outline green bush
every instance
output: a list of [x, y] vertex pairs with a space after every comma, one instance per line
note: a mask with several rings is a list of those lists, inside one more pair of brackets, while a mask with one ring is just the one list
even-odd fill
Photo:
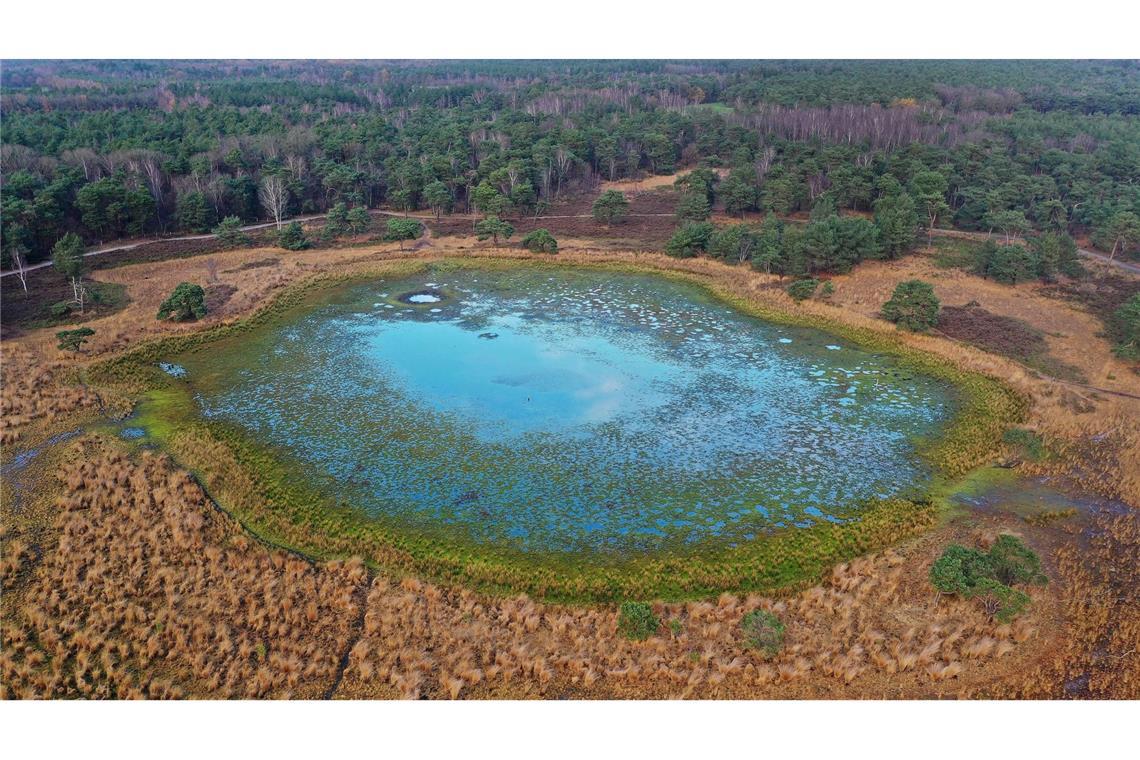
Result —
[[627, 601], [620, 606], [618, 621], [618, 631], [627, 638], [633, 640], [643, 640], [648, 638], [656, 632], [660, 624], [659, 620], [654, 614], [650, 603]]
[[1036, 278], [1041, 270], [1040, 260], [1035, 252], [1020, 245], [999, 245], [992, 241], [987, 241], [979, 250], [975, 269], [976, 273], [1005, 284], [1014, 284]]
[[170, 318], [176, 321], [183, 321], [191, 319], [202, 319], [206, 314], [205, 294], [202, 287], [196, 284], [184, 282], [176, 286], [173, 292], [160, 306], [156, 318], [160, 320]]
[[69, 301], [62, 301], [50, 305], [48, 309], [50, 317], [54, 319], [62, 319], [71, 313], [73, 303]]
[[784, 624], [773, 613], [763, 610], [754, 610], [743, 617], [741, 624], [747, 646], [759, 650], [768, 657], [773, 657], [778, 654], [783, 645], [785, 629]]
[[667, 254], [675, 257], [684, 258], [693, 257], [708, 250], [709, 243], [715, 231], [715, 226], [708, 222], [687, 223], [674, 234], [666, 244], [665, 249]]
[[599, 195], [592, 207], [592, 215], [596, 221], [609, 225], [624, 218], [628, 214], [629, 203], [624, 194], [616, 190], [607, 190]]
[[558, 243], [548, 230], [544, 228], [540, 228], [529, 233], [522, 238], [522, 245], [529, 250], [536, 253], [557, 253], [558, 249]]
[[1048, 580], [1041, 570], [1040, 558], [1013, 535], [1002, 534], [988, 553], [957, 545], [949, 545], [930, 568], [929, 575], [932, 585], [942, 593], [956, 594], [964, 598], [981, 600], [987, 611], [1001, 622], [1009, 622], [1028, 606], [1030, 599], [1024, 592], [1010, 587], [1014, 583], [1044, 585]]
[[1012, 428], [1003, 433], [1003, 441], [1008, 444], [1019, 447], [1026, 457], [1034, 461], [1042, 459], [1047, 453], [1044, 443], [1040, 437], [1033, 431], [1021, 428]]
[[213, 230], [213, 234], [217, 236], [220, 242], [228, 248], [234, 248], [247, 245], [250, 241], [249, 237], [241, 230], [241, 220], [238, 216], [226, 216]]
[[1002, 533], [991, 548], [988, 555], [998, 582], [1008, 585], [1023, 583], [1041, 586], [1048, 582], [1041, 568], [1041, 564], [1039, 556], [1014, 536]]
[[820, 298], [829, 298], [835, 293], [835, 288], [832, 281], [829, 280], [824, 282], [820, 292]]
[[80, 351], [82, 346], [87, 340], [91, 336], [95, 335], [95, 330], [87, 327], [62, 331], [56, 333], [56, 337], [59, 341], [58, 346], [59, 350], [70, 350], [76, 353]]
[[279, 246], [288, 250], [296, 251], [305, 249], [309, 247], [309, 242], [305, 237], [303, 229], [299, 222], [292, 222], [281, 229], [278, 233], [277, 237]]
[[494, 215], [490, 215], [475, 225], [475, 231], [478, 240], [484, 241], [491, 237], [494, 244], [498, 245], [500, 237], [507, 241], [514, 233], [515, 229], [512, 224]]
[[891, 297], [881, 309], [881, 315], [886, 319], [912, 331], [924, 332], [937, 324], [940, 304], [930, 284], [916, 279], [902, 282], [897, 285]]
[[396, 241], [400, 243], [401, 251], [403, 247], [403, 241], [416, 239], [422, 235], [423, 231], [423, 223], [417, 219], [407, 218], [389, 218], [386, 223], [386, 232], [383, 238], [388, 241]]
[[798, 302], [811, 297], [815, 292], [820, 282], [814, 278], [806, 278], [794, 282], [787, 288], [787, 292], [792, 299]]
[[1116, 344], [1114, 351], [1122, 358], [1134, 360], [1140, 360], [1140, 293], [1133, 296], [1114, 312], [1109, 322], [1109, 333]]

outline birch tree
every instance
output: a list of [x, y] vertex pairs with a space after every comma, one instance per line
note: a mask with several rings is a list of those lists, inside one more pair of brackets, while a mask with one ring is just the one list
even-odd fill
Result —
[[288, 190], [285, 182], [279, 175], [266, 175], [261, 181], [258, 194], [260, 202], [264, 208], [274, 219], [277, 229], [280, 231], [288, 199]]

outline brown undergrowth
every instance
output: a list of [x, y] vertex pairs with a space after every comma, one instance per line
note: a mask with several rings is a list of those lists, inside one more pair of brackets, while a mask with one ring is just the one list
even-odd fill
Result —
[[320, 696], [332, 682], [352, 634], [366, 573], [360, 561], [312, 565], [303, 559], [261, 546], [210, 505], [203, 490], [165, 457], [146, 452], [134, 460], [90, 437], [77, 443], [59, 475], [64, 490], [57, 502], [53, 544], [43, 546], [39, 562], [22, 537], [5, 530], [3, 650], [0, 659], [4, 696], [122, 698]]
[[[815, 587], [785, 598], [725, 595], [716, 600], [654, 605], [663, 626], [644, 643], [618, 637], [613, 607], [570, 607], [489, 596], [409, 578], [372, 575], [357, 561], [318, 563], [266, 546], [217, 509], [197, 483], [165, 457], [146, 452], [128, 456], [117, 442], [90, 437], [59, 451], [60, 481], [36, 491], [45, 504], [15, 516], [6, 497], [0, 534], [4, 590], [0, 679], [4, 697], [320, 696], [355, 697], [1140, 697], [1140, 602], [1140, 534], [1135, 515], [1073, 515], [1038, 524], [1005, 514], [970, 515], [886, 551], [841, 565]], [[153, 311], [175, 283], [201, 275], [202, 261], [186, 259], [109, 270], [104, 276], [127, 283], [132, 301], [122, 312], [90, 322], [98, 331], [85, 356], [62, 355], [46, 330], [4, 342], [3, 440], [23, 444], [52, 426], [82, 419], [99, 400], [72, 379], [88, 361], [121, 353], [152, 337], [202, 328], [154, 322]], [[907, 343], [1007, 381], [1034, 399], [1030, 422], [1054, 452], [1049, 461], [1022, 466], [1052, 472], [1062, 468], [1135, 504], [1140, 500], [1140, 439], [1134, 402], [1045, 381], [1006, 360], [932, 336], [903, 336]], [[925, 577], [930, 564], [948, 542], [982, 545], [1003, 529], [1018, 531], [1045, 558], [1050, 586], [1034, 590], [1031, 610], [1008, 627], [997, 624], [975, 603], [937, 596]], [[504, 256], [460, 241], [436, 241], [433, 250], [403, 256], [392, 248], [288, 254], [280, 265], [241, 268], [267, 258], [265, 249], [226, 253], [224, 282], [235, 289], [204, 325], [228, 322], [248, 314], [277, 290], [311, 274], [367, 271], [384, 258], [427, 258], [447, 254]], [[838, 279], [834, 303], [793, 306], [771, 278], [704, 260], [678, 262], [660, 256], [594, 252], [587, 241], [565, 241], [560, 260], [630, 262], [701, 274], [741, 298], [882, 330], [868, 288], [874, 271]], [[1027, 299], [1015, 316], [1043, 331], [1052, 347], [1095, 382], [1131, 388], [1109, 352], [1080, 319], [1060, 331], [1063, 304], [1038, 299], [1031, 288], [1013, 296], [982, 287], [985, 308], [1007, 314], [1005, 298]], [[745, 646], [739, 623], [748, 610], [772, 609], [787, 625], [785, 649], [768, 660]], [[889, 267], [899, 278], [921, 273], [921, 264]], [[972, 288], [956, 274], [947, 294]]]
[[[1127, 576], [1093, 570], [1063, 538], [1070, 527], [1026, 528], [1025, 540], [1047, 556], [1054, 583], [1033, 593], [1031, 610], [1009, 626], [992, 620], [978, 603], [935, 594], [924, 575], [947, 541], [985, 545], [1000, 531], [1020, 527], [1009, 517], [987, 516], [956, 523], [899, 547], [837, 566], [820, 585], [787, 598], [723, 595], [714, 600], [654, 606], [663, 624], [648, 641], [632, 642], [618, 635], [615, 608], [549, 606], [523, 597], [502, 599], [407, 578], [371, 577], [358, 560], [314, 564], [252, 540], [212, 505], [203, 490], [164, 456], [145, 451], [128, 457], [115, 442], [88, 437], [71, 446], [61, 462], [52, 544], [33, 551], [17, 532], [5, 531], [3, 652], [0, 657], [5, 697], [297, 697], [326, 695], [337, 682], [341, 657], [348, 651], [347, 666], [334, 696], [429, 698], [482, 697], [863, 697], [1066, 696], [1064, 683], [1075, 678], [1094, 696], [1135, 696], [1139, 684], [1129, 647], [1140, 623], [1137, 606], [1113, 595], [1135, 593], [1138, 530], [1130, 515], [1088, 530], [1092, 549], [1108, 568], [1123, 557], [1134, 561]], [[770, 609], [787, 624], [785, 647], [772, 659], [747, 647], [739, 622], [750, 609]]]

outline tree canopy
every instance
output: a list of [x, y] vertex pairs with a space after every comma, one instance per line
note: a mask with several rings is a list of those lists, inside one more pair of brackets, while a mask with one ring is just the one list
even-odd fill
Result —
[[187, 282], [183, 282], [177, 285], [169, 297], [163, 301], [157, 313], [157, 320], [170, 319], [174, 321], [185, 321], [193, 319], [200, 319], [206, 316], [207, 312], [204, 289], [199, 285]]

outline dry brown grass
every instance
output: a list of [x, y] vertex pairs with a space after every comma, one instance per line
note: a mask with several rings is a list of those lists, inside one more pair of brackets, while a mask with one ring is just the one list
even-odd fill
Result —
[[[235, 697], [320, 696], [331, 686], [354, 626], [367, 574], [360, 560], [314, 566], [302, 559], [260, 546], [211, 506], [200, 487], [166, 458], [145, 452], [136, 461], [91, 437], [73, 445], [69, 461], [58, 474], [65, 494], [58, 499], [53, 541], [37, 566], [28, 567], [5, 568], [5, 582], [13, 598], [6, 599], [0, 667], [5, 697], [61, 697], [142, 698], [194, 696]], [[5, 546], [5, 555], [13, 553], [15, 538]]]
[[[618, 637], [614, 609], [562, 607], [369, 574], [359, 562], [314, 564], [257, 542], [215, 508], [198, 485], [167, 458], [146, 453], [128, 458], [117, 443], [88, 437], [68, 450], [60, 471], [57, 502], [40, 530], [11, 529], [11, 515], [2, 513], [4, 612], [0, 675], [4, 697], [321, 696], [334, 686], [344, 652], [349, 662], [336, 697], [751, 697], [1106, 696], [1135, 698], [1140, 692], [1140, 603], [1140, 534], [1134, 514], [1113, 518], [1076, 516], [1037, 526], [1003, 515], [972, 516], [889, 551], [839, 566], [823, 584], [787, 599], [723, 596], [717, 600], [655, 606], [665, 625], [645, 643]], [[287, 254], [259, 249], [221, 254], [220, 280], [234, 291], [202, 324], [176, 325], [154, 321], [157, 305], [180, 280], [206, 281], [201, 258], [143, 264], [103, 272], [100, 278], [126, 283], [132, 302], [123, 312], [89, 323], [99, 331], [83, 357], [61, 357], [46, 329], [4, 344], [4, 439], [91, 414], [92, 396], [60, 377], [71, 367], [124, 350], [152, 337], [239, 319], [291, 282], [322, 272], [367, 272], [386, 259], [458, 255], [528, 257], [459, 240], [437, 240], [417, 253], [399, 254], [394, 246]], [[915, 261], [865, 265], [837, 282], [833, 303], [792, 304], [770, 278], [705, 260], [678, 261], [655, 255], [595, 251], [588, 241], [566, 240], [559, 261], [635, 263], [700, 274], [740, 298], [893, 332], [872, 316], [898, 279], [928, 277], [947, 304], [976, 300], [1052, 334], [1050, 347], [1093, 380], [1127, 390], [1137, 382], [1118, 367], [1092, 321], [1026, 286], [1012, 290]], [[1088, 482], [1140, 504], [1140, 439], [1136, 404], [1106, 395], [1081, 394], [1079, 415], [1068, 388], [1036, 378], [1012, 362], [932, 336], [905, 336], [908, 343], [1009, 382], [1034, 398], [1031, 422], [1063, 454], [1057, 459], [1085, 467]], [[1046, 559], [1053, 582], [1035, 594], [1030, 612], [1011, 626], [997, 625], [976, 604], [934, 595], [924, 574], [947, 541], [974, 542], [1017, 528]], [[775, 611], [787, 624], [787, 646], [770, 661], [743, 646], [739, 623], [744, 614], [759, 607]], [[272, 256], [282, 259], [280, 266], [241, 268]]]
[[[1060, 454], [1048, 461], [1026, 466], [1030, 472], [1065, 472], [1090, 489], [1140, 505], [1140, 399], [1104, 393], [1051, 380], [1012, 361], [933, 336], [913, 336], [911, 342], [924, 349], [950, 358], [961, 366], [996, 376], [1033, 399], [1028, 426], [1036, 430]], [[975, 300], [990, 312], [1019, 319], [1045, 334], [1051, 356], [1080, 370], [1093, 386], [1140, 396], [1140, 376], [1114, 355], [1097, 318], [1047, 294], [1047, 289], [1033, 282], [1013, 287], [985, 280], [956, 269], [940, 269], [924, 256], [914, 256], [893, 262], [865, 262], [849, 275], [834, 277], [835, 293], [831, 298], [832, 306], [817, 305], [826, 311], [852, 313], [871, 320], [898, 282], [914, 278], [930, 281], [943, 305], [963, 305]]]
[[[997, 518], [973, 527], [959, 526], [835, 568], [825, 583], [788, 599], [722, 595], [715, 600], [655, 606], [664, 626], [646, 642], [631, 642], [618, 635], [614, 609], [544, 605], [523, 597], [503, 600], [407, 578], [371, 577], [358, 560], [315, 565], [253, 541], [211, 505], [199, 486], [165, 457], [145, 452], [131, 459], [115, 443], [88, 437], [71, 446], [61, 470], [54, 541], [37, 565], [12, 537], [4, 549], [19, 567], [5, 575], [8, 586], [0, 663], [6, 697], [318, 697], [334, 686], [342, 653], [348, 664], [337, 697], [653, 697], [958, 696], [989, 693], [1021, 683], [1021, 673], [1056, 673], [1053, 654], [1088, 654], [1063, 632], [1077, 629], [1104, 636], [1103, 620], [1122, 620], [1110, 639], [1122, 648], [1136, 629], [1136, 613], [1103, 612], [1095, 592], [1077, 607], [1064, 583], [1035, 592], [1031, 612], [1011, 625], [998, 625], [976, 603], [938, 596], [925, 581], [926, 568], [947, 540], [984, 541], [1010, 524]], [[771, 660], [744, 646], [741, 617], [759, 607], [775, 612], [787, 625], [786, 648]], [[1131, 675], [1115, 683], [1106, 678], [1097, 688], [1136, 689]], [[1032, 679], [1018, 693], [1041, 694]]]

